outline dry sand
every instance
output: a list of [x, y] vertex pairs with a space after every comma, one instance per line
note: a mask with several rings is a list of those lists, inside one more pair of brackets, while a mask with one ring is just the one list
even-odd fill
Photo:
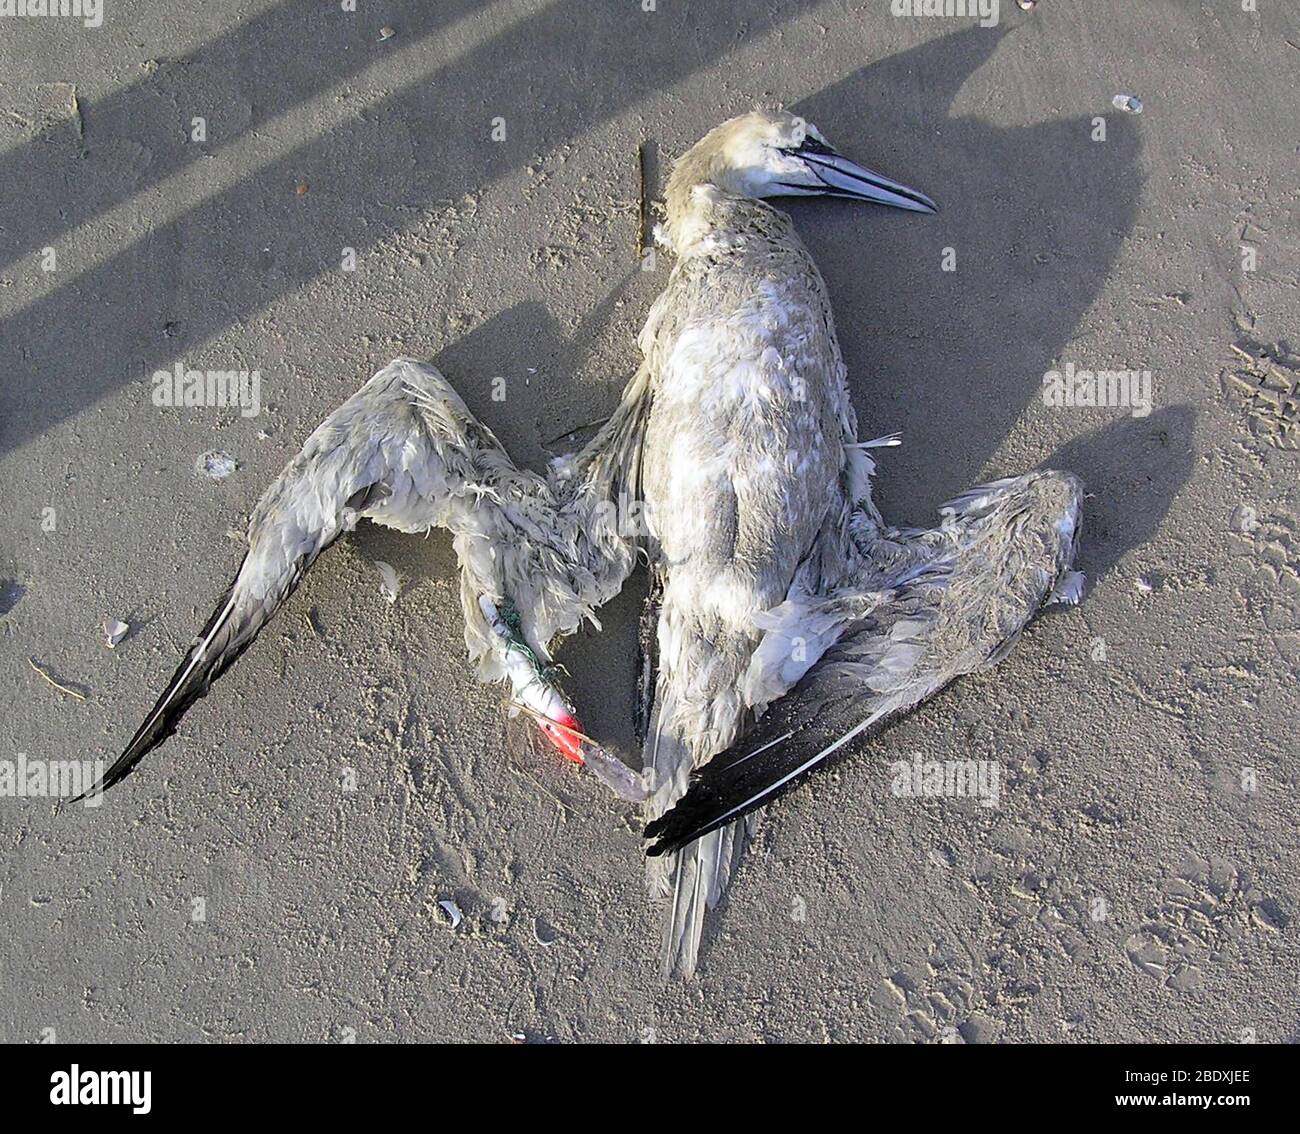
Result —
[[[1084, 605], [1038, 621], [997, 671], [948, 690], [873, 747], [774, 806], [712, 932], [698, 979], [662, 987], [653, 971], [657, 926], [643, 899], [638, 821], [587, 776], [509, 745], [497, 692], [475, 686], [463, 657], [449, 543], [362, 528], [323, 559], [281, 616], [168, 744], [96, 810], [0, 799], [0, 1040], [204, 1041], [589, 1040], [1184, 1041], [1297, 1038], [1297, 673], [1300, 668], [1300, 516], [1296, 368], [1300, 18], [1283, 3], [1042, 1], [1031, 14], [1004, 0], [999, 20], [893, 18], [886, 0], [814, 3], [469, 2], [361, 4], [361, 15], [309, 0], [184, 5], [107, 0], [103, 28], [20, 18], [0, 21], [0, 482], [9, 519], [0, 542], [0, 759], [111, 758], [130, 734], [239, 562], [228, 535], [316, 421], [394, 354], [433, 358], [521, 461], [543, 462], [561, 434], [609, 412], [636, 360], [634, 336], [665, 273], [637, 270], [637, 145], [647, 137], [666, 160], [719, 120], [761, 102], [793, 105], [848, 154], [932, 194], [943, 210], [932, 219], [826, 201], [792, 207], [830, 288], [865, 436], [901, 429], [906, 445], [883, 455], [878, 498], [891, 519], [920, 522], [967, 484], [1051, 462], [1088, 481]], [[561, 653], [592, 729], [628, 747], [638, 582]], [[154, 407], [150, 375], [176, 364], [259, 370], [264, 413]], [[1042, 375], [1063, 364], [1152, 371], [1155, 411], [1044, 406]], [[890, 762], [915, 758], [997, 761], [1001, 805], [892, 796]], [[216, 449], [239, 462], [223, 482], [194, 476], [195, 458]], [[412, 581], [395, 606], [382, 598], [376, 558]], [[99, 641], [105, 617], [133, 627], [114, 651]], [[32, 669], [29, 656], [89, 699], [62, 694]], [[1115, 94], [1139, 96], [1140, 116], [1113, 107]], [[453, 931], [439, 901], [465, 913]]]

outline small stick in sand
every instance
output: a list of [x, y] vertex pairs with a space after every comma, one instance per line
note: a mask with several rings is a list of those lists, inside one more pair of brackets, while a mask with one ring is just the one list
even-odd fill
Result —
[[648, 155], [647, 151], [648, 143], [641, 142], [638, 151], [639, 194], [638, 232], [636, 253], [639, 260], [644, 255], [649, 224], [649, 203], [647, 195], [647, 169]]
[[74, 688], [60, 682], [53, 677], [48, 670], [41, 666], [34, 658], [29, 656], [28, 660], [31, 667], [37, 673], [49, 684], [56, 689], [84, 702], [87, 698], [85, 694]]

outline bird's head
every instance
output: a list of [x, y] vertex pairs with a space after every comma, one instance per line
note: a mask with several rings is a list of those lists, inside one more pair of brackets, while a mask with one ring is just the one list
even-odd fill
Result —
[[839, 154], [813, 124], [785, 111], [756, 111], [729, 120], [709, 132], [677, 162], [669, 182], [668, 194], [688, 192], [695, 185], [712, 185], [726, 193], [755, 198], [783, 196], [835, 196], [871, 202], [924, 213], [936, 212], [934, 202], [926, 195], [872, 171]]

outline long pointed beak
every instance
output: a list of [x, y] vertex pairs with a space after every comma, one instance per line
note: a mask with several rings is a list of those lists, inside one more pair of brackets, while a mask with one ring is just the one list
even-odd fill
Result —
[[818, 146], [815, 151], [803, 150], [798, 152], [798, 156], [825, 187], [824, 192], [829, 195], [848, 197], [912, 211], [931, 214], [937, 212], [936, 204], [926, 195], [857, 164], [827, 147]]

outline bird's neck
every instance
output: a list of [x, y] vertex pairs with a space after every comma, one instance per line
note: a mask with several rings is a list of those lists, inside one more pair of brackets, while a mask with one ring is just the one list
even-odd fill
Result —
[[661, 230], [664, 241], [680, 258], [692, 254], [707, 237], [716, 200], [722, 194], [715, 181], [719, 171], [716, 157], [708, 147], [698, 144], [685, 153], [674, 166], [666, 187], [665, 198], [665, 222]]
[[732, 195], [709, 181], [692, 180], [678, 176], [679, 169], [670, 180], [665, 197], [665, 221], [659, 231], [660, 239], [681, 259], [716, 253], [738, 248], [776, 223], [778, 228], [781, 215], [760, 200]]

